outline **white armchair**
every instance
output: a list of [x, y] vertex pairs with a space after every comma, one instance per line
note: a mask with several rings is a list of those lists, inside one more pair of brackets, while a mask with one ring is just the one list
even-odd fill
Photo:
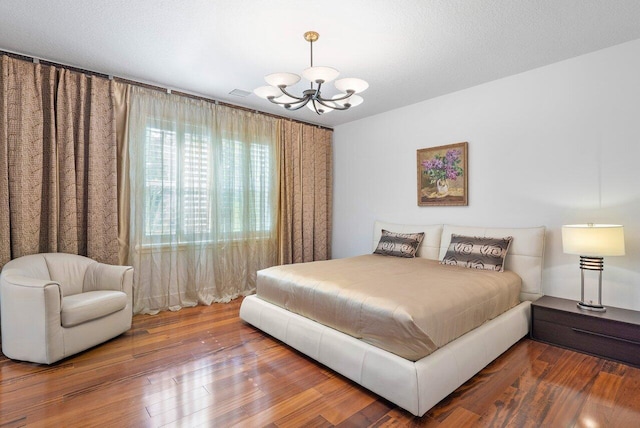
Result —
[[0, 321], [2, 341], [2, 351], [7, 357], [18, 360], [49, 364], [104, 342], [130, 329], [132, 318], [132, 295], [133, 267], [106, 265], [82, 256], [60, 253], [45, 253], [20, 257], [5, 264], [0, 275]]

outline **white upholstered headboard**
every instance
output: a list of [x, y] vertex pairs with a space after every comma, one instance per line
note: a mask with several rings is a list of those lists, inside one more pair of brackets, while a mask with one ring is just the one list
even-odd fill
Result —
[[440, 261], [444, 257], [450, 242], [452, 233], [469, 236], [498, 237], [512, 236], [513, 238], [505, 263], [505, 269], [515, 272], [522, 278], [521, 300], [535, 300], [543, 295], [542, 288], [542, 270], [544, 253], [545, 233], [545, 226], [526, 228], [490, 228], [466, 226], [442, 225], [407, 225], [388, 223], [376, 221], [374, 226], [373, 249], [377, 247], [381, 234], [382, 229], [400, 233], [425, 232], [425, 238], [418, 250], [417, 256]]

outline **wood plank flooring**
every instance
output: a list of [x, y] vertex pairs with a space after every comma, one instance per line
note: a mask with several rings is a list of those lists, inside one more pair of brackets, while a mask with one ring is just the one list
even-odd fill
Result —
[[161, 427], [165, 426], [330, 427], [395, 427], [412, 426], [445, 427], [477, 426], [490, 427], [640, 427], [640, 369], [523, 339], [422, 417], [418, 419], [239, 320], [239, 299], [231, 303], [193, 308], [151, 316], [135, 315], [133, 329], [112, 341], [50, 366], [11, 361], [0, 354], [0, 427], [40, 426], [53, 427]]

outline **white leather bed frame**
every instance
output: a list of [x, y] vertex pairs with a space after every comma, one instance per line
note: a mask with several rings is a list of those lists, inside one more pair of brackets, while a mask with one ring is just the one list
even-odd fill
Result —
[[542, 295], [541, 282], [545, 232], [545, 227], [525, 228], [486, 228], [443, 225], [403, 225], [375, 222], [373, 243], [376, 247], [383, 228], [395, 232], [416, 232], [425, 231], [426, 235], [417, 256], [432, 259], [441, 259], [449, 245], [451, 233], [466, 235], [498, 237], [514, 236], [506, 262], [506, 269], [516, 272], [523, 280], [521, 299], [522, 303], [501, 315], [442, 347], [426, 357], [414, 362], [375, 347], [343, 333], [264, 301], [255, 295], [245, 298], [240, 309], [240, 318], [357, 383], [416, 415], [420, 416], [460, 386], [528, 333], [530, 321], [530, 302]]

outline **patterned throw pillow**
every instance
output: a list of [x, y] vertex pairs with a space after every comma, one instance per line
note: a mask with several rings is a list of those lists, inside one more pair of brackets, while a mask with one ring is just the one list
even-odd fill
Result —
[[452, 234], [449, 246], [441, 264], [454, 265], [465, 267], [503, 272], [506, 255], [513, 238], [510, 236], [504, 238], [474, 237]]
[[414, 258], [418, 248], [424, 237], [424, 232], [416, 233], [398, 233], [392, 232], [382, 229], [381, 237], [374, 254], [379, 254], [387, 256], [391, 256], [407, 258]]

